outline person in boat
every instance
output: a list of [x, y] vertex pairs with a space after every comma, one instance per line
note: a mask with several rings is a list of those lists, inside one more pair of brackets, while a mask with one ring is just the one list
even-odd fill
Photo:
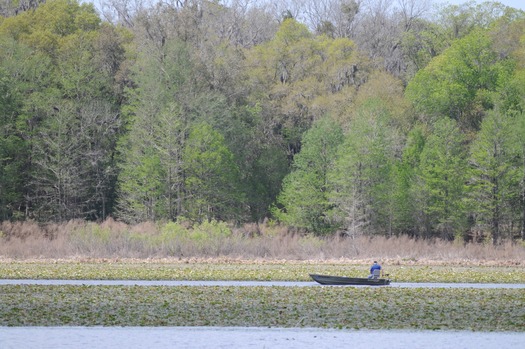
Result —
[[383, 276], [383, 271], [381, 265], [376, 261], [374, 261], [373, 264], [370, 269], [370, 276], [369, 274], [368, 278], [371, 279], [374, 277], [374, 271], [377, 270], [379, 271], [379, 275], [382, 276]]

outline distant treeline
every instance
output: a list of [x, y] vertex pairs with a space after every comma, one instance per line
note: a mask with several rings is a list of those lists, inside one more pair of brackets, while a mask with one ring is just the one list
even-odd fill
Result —
[[102, 221], [111, 216], [130, 224], [149, 221], [179, 221], [200, 223], [213, 220], [242, 223], [273, 220], [305, 232], [321, 235], [338, 232], [349, 235], [401, 235], [482, 240], [489, 238], [495, 243], [525, 236], [525, 12], [494, 3], [437, 6], [429, 1], [317, 0], [271, 2], [246, 0], [134, 2], [127, 0], [106, 0], [95, 5], [74, 0], [0, 2], [0, 221], [64, 222], [75, 219]]

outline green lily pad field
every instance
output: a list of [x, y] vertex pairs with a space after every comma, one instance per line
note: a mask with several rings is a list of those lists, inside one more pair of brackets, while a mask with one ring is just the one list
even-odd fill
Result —
[[[366, 277], [368, 273], [368, 265], [304, 261], [278, 262], [232, 261], [202, 261], [198, 262], [184, 261], [179, 262], [141, 261], [107, 261], [103, 262], [43, 261], [5, 261], [0, 264], [0, 279], [78, 279], [121, 280], [243, 280], [266, 281], [311, 281], [309, 273], [359, 277]], [[384, 270], [393, 282], [441, 282], [464, 283], [525, 283], [525, 271], [522, 266], [509, 266], [491, 267], [485, 266], [409, 265], [384, 265]]]
[[525, 331], [525, 291], [518, 289], [422, 289], [331, 287], [230, 287], [206, 286], [202, 287], [128, 286], [69, 286], [5, 285], [0, 287], [0, 326], [252, 326], [275, 327], [304, 327], [370, 329], [415, 329], [493, 331]]
[[[231, 286], [152, 286], [0, 285], [0, 326], [227, 326], [304, 327], [370, 329], [415, 329], [493, 331], [525, 331], [525, 290], [505, 288], [483, 289], [437, 288], [356, 287], [308, 286], [296, 287], [262, 286], [239, 287]], [[1, 261], [0, 266], [0, 279], [194, 280], [311, 281], [308, 273], [354, 276], [367, 276], [368, 265], [337, 262], [290, 261], [286, 262], [234, 261], [60, 261]], [[502, 266], [498, 267], [443, 265], [385, 265], [385, 270], [394, 282], [525, 283], [525, 273], [521, 267]]]

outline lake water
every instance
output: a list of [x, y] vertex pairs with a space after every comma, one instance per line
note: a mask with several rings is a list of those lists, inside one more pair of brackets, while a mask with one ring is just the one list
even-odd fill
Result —
[[424, 348], [430, 349], [459, 348], [487, 349], [494, 348], [522, 348], [525, 341], [525, 333], [448, 331], [358, 330], [347, 330], [304, 328], [271, 328], [215, 327], [0, 327], [0, 349], [55, 349], [84, 348], [97, 349], [172, 348], [183, 349], [216, 348], [239, 349], [258, 348], [287, 349], [291, 348], [318, 349], [350, 348], [354, 349], [369, 348], [409, 349]]

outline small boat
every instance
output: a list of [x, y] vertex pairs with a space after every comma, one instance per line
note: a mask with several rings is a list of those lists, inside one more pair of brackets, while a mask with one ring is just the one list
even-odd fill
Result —
[[373, 286], [390, 285], [390, 279], [384, 279], [378, 278], [374, 279], [364, 278], [355, 278], [339, 276], [330, 276], [326, 275], [310, 274], [310, 277], [315, 281], [323, 285], [366, 285]]

